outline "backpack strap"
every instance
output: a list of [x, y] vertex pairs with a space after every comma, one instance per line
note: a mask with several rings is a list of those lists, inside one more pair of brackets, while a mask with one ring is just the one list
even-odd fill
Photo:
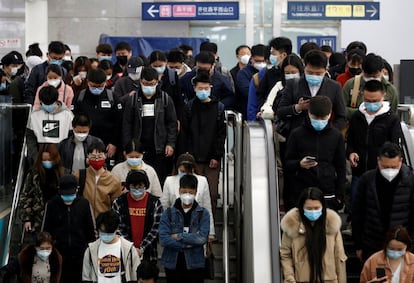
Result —
[[114, 103], [114, 99], [113, 92], [109, 89], [106, 90], [108, 99], [112, 105]]
[[65, 83], [64, 85], [63, 100], [62, 102], [65, 104], [66, 94], [66, 89], [67, 85]]
[[77, 102], [81, 103], [79, 102], [82, 102], [85, 96], [85, 92], [86, 90], [85, 89], [81, 91], [78, 96], [77, 101]]
[[258, 72], [253, 75], [253, 79], [254, 85], [256, 89], [258, 88], [260, 83], [260, 79], [258, 73]]
[[83, 195], [85, 185], [86, 181], [86, 169], [80, 169], [79, 172], [79, 188], [78, 195], [81, 196]]
[[361, 75], [356, 75], [354, 80], [354, 84], [352, 92], [351, 105], [352, 108], [356, 108], [357, 106], [356, 104], [359, 93], [360, 82], [361, 80]]

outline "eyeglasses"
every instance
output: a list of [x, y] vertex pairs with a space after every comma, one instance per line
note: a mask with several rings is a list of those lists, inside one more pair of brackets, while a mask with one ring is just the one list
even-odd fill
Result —
[[88, 154], [88, 159], [93, 160], [98, 160], [105, 159], [105, 154], [101, 154], [97, 155], [90, 154], [89, 156]]

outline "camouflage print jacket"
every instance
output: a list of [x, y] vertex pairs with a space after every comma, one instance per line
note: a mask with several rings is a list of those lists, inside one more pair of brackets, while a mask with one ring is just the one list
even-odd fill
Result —
[[32, 230], [40, 231], [41, 226], [43, 219], [46, 202], [44, 198], [41, 186], [41, 177], [39, 172], [35, 169], [30, 169], [26, 177], [25, 183], [23, 189], [21, 193], [19, 206], [20, 208], [20, 216], [23, 223], [29, 221], [32, 223]]

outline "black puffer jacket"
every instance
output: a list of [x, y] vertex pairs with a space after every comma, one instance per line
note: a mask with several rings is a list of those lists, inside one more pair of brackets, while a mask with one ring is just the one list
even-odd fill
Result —
[[357, 111], [351, 116], [347, 139], [347, 148], [346, 152], [347, 154], [347, 159], [351, 153], [357, 153], [359, 157], [358, 166], [352, 168], [352, 174], [355, 176], [359, 176], [368, 170], [376, 168], [377, 164], [377, 157], [382, 146], [387, 141], [399, 144], [402, 139], [402, 132], [399, 118], [396, 114], [392, 114], [390, 111], [381, 115], [379, 115], [368, 125], [365, 115], [359, 111]]
[[[321, 131], [314, 130], [310, 123], [309, 118], [307, 118], [303, 126], [296, 128], [291, 134], [288, 140], [286, 152], [284, 168], [291, 180], [289, 182], [290, 186], [289, 190], [297, 197], [303, 189], [314, 186], [319, 187], [325, 195], [334, 194], [340, 199], [343, 197], [346, 172], [346, 165], [344, 143], [341, 133], [329, 124]], [[314, 156], [319, 165], [309, 169], [301, 168], [300, 161], [307, 156]]]
[[[386, 231], [388, 227], [384, 227], [376, 186], [376, 177], [378, 173], [378, 169], [374, 169], [368, 171], [361, 176], [358, 189], [353, 203], [352, 212], [352, 232], [355, 243], [357, 249], [374, 252], [379, 250], [383, 247]], [[405, 226], [408, 230], [412, 239], [414, 235], [414, 176], [412, 170], [407, 166], [403, 164], [400, 171], [401, 178], [395, 190], [391, 211], [389, 228], [398, 224]]]

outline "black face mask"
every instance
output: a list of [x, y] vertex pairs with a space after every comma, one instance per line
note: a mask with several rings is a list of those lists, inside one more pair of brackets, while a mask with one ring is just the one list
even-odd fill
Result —
[[121, 65], [123, 66], [127, 64], [127, 60], [128, 60], [126, 55], [121, 55], [123, 56], [116, 56], [117, 62]]
[[359, 68], [349, 68], [349, 72], [353, 75], [356, 76], [354, 75], [359, 75], [361, 73], [361, 69]]

